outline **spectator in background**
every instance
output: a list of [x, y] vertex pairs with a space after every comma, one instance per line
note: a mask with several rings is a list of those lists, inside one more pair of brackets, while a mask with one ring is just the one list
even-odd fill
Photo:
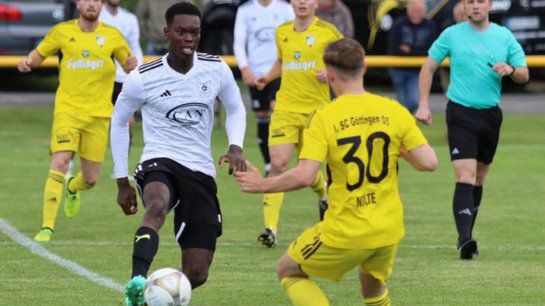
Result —
[[275, 31], [278, 26], [286, 22], [293, 20], [295, 16], [292, 7], [286, 2], [282, 0], [253, 0], [245, 3], [239, 7], [236, 15], [233, 47], [238, 66], [241, 72], [243, 81], [249, 88], [251, 100], [251, 108], [256, 113], [258, 143], [264, 160], [266, 173], [270, 170], [270, 158], [268, 146], [269, 127], [271, 112], [274, 105], [276, 94], [280, 86], [280, 79], [276, 79], [267, 85], [263, 90], [259, 91], [254, 85], [257, 78], [266, 74], [277, 59], [277, 51], [275, 39]]
[[[463, 1], [459, 1], [453, 8], [452, 15], [453, 24], [456, 24], [467, 20], [467, 15], [464, 10], [463, 3]], [[444, 94], [445, 92], [446, 94], [450, 81], [450, 69], [448, 68], [441, 68], [439, 72], [440, 76], [441, 87]]]
[[168, 42], [163, 32], [164, 24], [164, 14], [169, 7], [181, 1], [175, 0], [139, 0], [135, 12], [139, 22], [143, 40], [147, 53], [153, 55], [164, 55], [168, 50]]
[[316, 11], [316, 16], [321, 19], [328, 22], [334, 24], [337, 28], [343, 35], [345, 37], [354, 38], [354, 26], [353, 22], [352, 15], [348, 7], [340, 0], [318, 0], [318, 7]]
[[[105, 0], [99, 18], [101, 21], [114, 27], [119, 30], [128, 44], [132, 54], [136, 57], [138, 65], [143, 64], [143, 53], [139, 42], [140, 36], [140, 31], [138, 21], [135, 15], [120, 6], [122, 0]], [[119, 63], [115, 60], [116, 66], [116, 75], [112, 100], [114, 104], [121, 90], [122, 83], [127, 75]]]
[[[427, 9], [425, 0], [410, 0], [407, 5], [407, 15], [396, 19], [389, 34], [388, 41], [388, 53], [392, 55], [415, 56], [422, 56], [427, 55], [427, 51], [437, 36], [437, 32], [435, 24], [431, 21], [425, 18], [426, 10]], [[419, 68], [392, 68], [388, 70], [394, 85], [398, 101], [402, 104], [413, 114], [418, 107], [418, 84]]]

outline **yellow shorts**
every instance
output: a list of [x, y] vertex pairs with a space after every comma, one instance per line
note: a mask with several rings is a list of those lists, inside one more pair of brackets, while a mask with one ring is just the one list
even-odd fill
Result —
[[303, 131], [307, 126], [308, 121], [310, 114], [306, 114], [279, 110], [276, 110], [272, 113], [269, 131], [269, 146], [280, 144], [301, 144], [302, 140]]
[[308, 228], [292, 243], [288, 249], [288, 255], [299, 264], [303, 272], [309, 275], [329, 279], [336, 282], [340, 281], [344, 274], [356, 267], [365, 273], [377, 279], [384, 284], [392, 272], [393, 264], [397, 250], [397, 244], [387, 246], [374, 249], [343, 249], [331, 247], [320, 241], [320, 224]]
[[55, 114], [53, 122], [51, 142], [50, 144], [52, 153], [62, 151], [69, 151], [76, 152], [82, 158], [95, 162], [103, 162], [108, 142], [109, 127], [110, 119], [102, 117], [75, 117], [63, 113]]

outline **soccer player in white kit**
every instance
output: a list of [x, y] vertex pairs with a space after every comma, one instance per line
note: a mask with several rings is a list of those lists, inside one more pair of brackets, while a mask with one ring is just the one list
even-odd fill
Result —
[[118, 188], [118, 202], [126, 215], [137, 213], [135, 190], [129, 183], [127, 165], [129, 141], [128, 119], [137, 108], [141, 108], [145, 146], [138, 166], [135, 171], [135, 178], [146, 211], [135, 235], [132, 263], [132, 278], [125, 287], [126, 305], [142, 305], [144, 301], [145, 278], [158, 247], [158, 233], [169, 211], [174, 210], [175, 237], [182, 250], [182, 271], [189, 279], [193, 289], [201, 285], [206, 281], [215, 250], [217, 237], [221, 235], [222, 223], [219, 202], [216, 196], [215, 171], [211, 154], [210, 140], [214, 119], [213, 107], [216, 96], [221, 100], [226, 111], [226, 128], [229, 144], [228, 154], [221, 156], [218, 164], [230, 163], [229, 172], [246, 170], [242, 149], [246, 123], [246, 114], [236, 82], [229, 67], [217, 56], [195, 53], [200, 39], [201, 14], [194, 5], [183, 2], [172, 6], [167, 10], [165, 34], [170, 43], [169, 53], [161, 58], [141, 66], [128, 76], [115, 107], [112, 119], [111, 142]]
[[257, 116], [257, 131], [258, 143], [264, 160], [266, 172], [270, 169], [270, 157], [268, 149], [269, 126], [272, 106], [274, 105], [275, 96], [280, 86], [280, 79], [275, 80], [267, 85], [262, 91], [257, 90], [254, 84], [256, 79], [266, 74], [272, 66], [277, 57], [277, 52], [275, 40], [275, 31], [278, 26], [295, 18], [292, 7], [286, 2], [282, 0], [251, 0], [243, 4], [238, 8], [235, 23], [233, 47], [238, 66], [241, 72], [244, 83], [249, 87], [251, 99], [251, 106]]

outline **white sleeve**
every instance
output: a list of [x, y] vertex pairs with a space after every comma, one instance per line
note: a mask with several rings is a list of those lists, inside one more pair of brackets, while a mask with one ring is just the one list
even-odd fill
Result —
[[244, 8], [239, 8], [236, 16], [234, 30], [234, 39], [233, 48], [238, 67], [241, 69], [248, 66], [248, 63], [246, 51], [246, 45], [247, 27], [244, 14]]
[[115, 178], [128, 177], [128, 158], [130, 137], [129, 132], [129, 120], [131, 116], [144, 102], [144, 91], [141, 78], [139, 73], [136, 68], [128, 75], [123, 84], [122, 90], [116, 102], [112, 116], [111, 121], [110, 138], [112, 155], [114, 163], [114, 174]]
[[285, 21], [291, 21], [295, 19], [295, 13], [292, 6], [288, 4], [287, 13], [287, 18], [289, 18]]
[[140, 33], [139, 24], [137, 19], [135, 15], [131, 15], [131, 22], [132, 24], [130, 33], [128, 39], [129, 46], [132, 53], [137, 59], [137, 66], [143, 64], [143, 52], [140, 45]]
[[228, 65], [222, 61], [223, 70], [222, 85], [218, 97], [221, 101], [226, 112], [226, 121], [225, 125], [228, 138], [229, 145], [236, 145], [242, 148], [245, 134], [246, 124], [246, 111], [241, 97], [240, 90]]

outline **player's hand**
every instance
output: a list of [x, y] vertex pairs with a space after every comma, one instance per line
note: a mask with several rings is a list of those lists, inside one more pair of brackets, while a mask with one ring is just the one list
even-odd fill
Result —
[[20, 72], [23, 73], [27, 73], [31, 71], [32, 70], [31, 66], [32, 62], [32, 60], [30, 57], [26, 57], [19, 62], [17, 67]]
[[254, 86], [254, 85], [256, 82], [256, 77], [248, 67], [245, 67], [241, 70], [243, 82], [248, 86]]
[[419, 107], [415, 115], [415, 118], [419, 121], [427, 125], [432, 125], [432, 116], [429, 107]]
[[262, 76], [255, 81], [254, 86], [260, 91], [264, 89], [265, 87], [269, 82], [269, 81], [266, 76]]
[[248, 161], [246, 161], [247, 172], [243, 172], [235, 171], [235, 177], [240, 186], [241, 190], [245, 192], [252, 193], [262, 193], [263, 189], [262, 184], [263, 178], [259, 170], [255, 167]]
[[502, 77], [509, 75], [514, 71], [514, 68], [511, 66], [505, 63], [503, 63], [499, 62], [501, 63], [496, 63], [492, 68], [492, 69]]
[[319, 81], [319, 82], [324, 83], [324, 84], [328, 82], [327, 78], [327, 74], [325, 69], [324, 69], [317, 71], [317, 77]]
[[135, 190], [128, 181], [128, 178], [118, 178], [117, 181], [118, 189], [117, 202], [125, 214], [126, 215], [134, 215], [137, 211], [137, 205], [136, 194]]
[[129, 72], [136, 68], [137, 64], [137, 58], [133, 55], [129, 55], [126, 60], [124, 65], [123, 66], [123, 70], [128, 73]]
[[228, 172], [230, 176], [236, 171], [246, 172], [246, 164], [242, 152], [242, 148], [235, 145], [230, 145], [228, 153], [220, 157], [219, 162], [219, 167], [222, 168], [224, 163], [229, 163], [229, 170]]

